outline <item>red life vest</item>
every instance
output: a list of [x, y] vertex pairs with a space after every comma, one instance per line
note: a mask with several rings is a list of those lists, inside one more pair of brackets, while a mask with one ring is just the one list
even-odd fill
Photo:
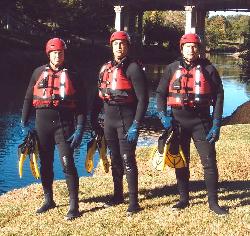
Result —
[[135, 96], [134, 96], [132, 83], [129, 78], [127, 78], [124, 74], [122, 69], [122, 65], [118, 66], [112, 66], [111, 62], [106, 63], [101, 69], [99, 77], [99, 95], [103, 100], [113, 104], [123, 104], [130, 103], [134, 101], [135, 101]]
[[167, 105], [174, 107], [181, 107], [185, 106], [194, 107], [199, 107], [210, 106], [212, 103], [212, 95], [211, 86], [208, 80], [205, 78], [200, 65], [198, 65], [189, 71], [183, 67], [179, 65], [179, 67], [176, 71], [173, 77], [170, 81], [169, 88], [169, 95], [167, 101]]
[[68, 74], [67, 69], [64, 69], [57, 72], [53, 71], [49, 67], [45, 67], [45, 70], [41, 74], [36, 83], [33, 89], [33, 105], [35, 108], [58, 107], [58, 106], [72, 109], [76, 108], [75, 90], [71, 81]]

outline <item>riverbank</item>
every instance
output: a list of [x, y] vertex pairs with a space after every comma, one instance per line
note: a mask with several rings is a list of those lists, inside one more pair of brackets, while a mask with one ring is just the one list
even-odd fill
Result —
[[[68, 195], [65, 181], [54, 181], [54, 193], [57, 207], [42, 215], [36, 215], [34, 212], [43, 200], [41, 184], [34, 184], [22, 189], [14, 190], [0, 196], [0, 235], [89, 235], [184, 235], [191, 235], [195, 236], [206, 235], [250, 235], [250, 174], [249, 170], [250, 162], [249, 156], [250, 150], [250, 124], [243, 125], [231, 125], [223, 126], [221, 130], [221, 137], [217, 144], [217, 157], [220, 176], [220, 186], [219, 201], [220, 205], [229, 208], [230, 214], [224, 217], [218, 217], [208, 210], [207, 197], [203, 180], [203, 171], [197, 154], [192, 145], [191, 152], [191, 206], [181, 212], [173, 212], [170, 207], [178, 200], [174, 171], [169, 168], [162, 173], [152, 169], [151, 154], [153, 147], [137, 148], [137, 155], [139, 174], [139, 199], [143, 210], [132, 217], [126, 217], [127, 204], [122, 204], [116, 207], [106, 209], [102, 208], [103, 203], [112, 195], [112, 180], [111, 173], [106, 174], [98, 167], [93, 177], [80, 178], [80, 208], [83, 216], [71, 222], [65, 222], [64, 217], [68, 209]], [[124, 181], [126, 202], [128, 200], [126, 180]]]

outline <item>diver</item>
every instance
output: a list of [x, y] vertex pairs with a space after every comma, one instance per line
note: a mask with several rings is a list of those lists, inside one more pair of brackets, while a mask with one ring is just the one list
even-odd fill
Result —
[[136, 61], [132, 60], [128, 55], [131, 43], [129, 35], [124, 31], [117, 31], [112, 34], [110, 38], [110, 44], [112, 48], [114, 58], [102, 66], [99, 74], [98, 91], [93, 106], [91, 118], [93, 130], [97, 133], [101, 132], [101, 128], [97, 118], [100, 111], [103, 105], [104, 121], [104, 133], [107, 144], [110, 151], [112, 176], [113, 177], [114, 191], [112, 199], [103, 206], [108, 207], [113, 206], [124, 203], [123, 188], [123, 176], [125, 172], [128, 185], [129, 199], [129, 205], [127, 211], [128, 215], [138, 212], [141, 209], [138, 200], [138, 171], [135, 153], [139, 132], [140, 125], [147, 109], [148, 101], [148, 94], [146, 77], [141, 65]]
[[27, 89], [24, 101], [22, 112], [21, 125], [25, 134], [29, 129], [29, 118], [33, 106], [36, 112], [35, 126], [39, 142], [40, 169], [42, 185], [45, 199], [43, 205], [35, 213], [43, 213], [51, 209], [56, 207], [53, 197], [53, 181], [54, 177], [53, 166], [55, 145], [57, 146], [66, 181], [67, 186], [69, 193], [69, 199], [70, 207], [65, 219], [70, 220], [80, 216], [78, 195], [79, 187], [79, 179], [73, 156], [74, 149], [80, 145], [84, 131], [85, 113], [85, 100], [80, 95], [79, 90], [83, 88], [79, 76], [73, 68], [68, 67], [65, 63], [65, 54], [66, 44], [61, 38], [51, 38], [46, 45], [46, 53], [50, 63], [39, 67], [34, 70]]
[[[204, 175], [206, 186], [208, 193], [208, 198], [209, 208], [217, 214], [221, 215], [228, 214], [227, 210], [218, 205], [218, 172], [216, 160], [215, 142], [219, 139], [220, 130], [222, 119], [224, 96], [224, 92], [221, 79], [216, 69], [209, 60], [200, 57], [201, 41], [198, 35], [190, 33], [182, 36], [180, 40], [180, 49], [182, 54], [182, 58], [168, 65], [166, 68], [163, 76], [159, 83], [157, 90], [157, 104], [158, 116], [166, 130], [174, 123], [180, 127], [180, 144], [187, 160], [187, 167], [177, 168], [175, 170], [180, 198], [179, 202], [172, 207], [175, 209], [183, 209], [189, 207], [189, 183], [190, 173], [189, 169], [190, 155], [190, 143], [192, 138], [199, 154], [204, 171]], [[171, 111], [169, 115], [166, 110], [167, 106], [171, 107]], [[214, 108], [210, 115], [210, 107]]]

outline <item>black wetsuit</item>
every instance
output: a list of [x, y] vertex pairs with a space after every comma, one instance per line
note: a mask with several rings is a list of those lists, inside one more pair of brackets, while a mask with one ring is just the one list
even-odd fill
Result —
[[221, 119], [223, 110], [224, 94], [222, 82], [218, 73], [214, 66], [206, 59], [199, 59], [194, 63], [192, 67], [189, 66], [182, 60], [174, 62], [166, 67], [163, 77], [160, 82], [157, 89], [157, 111], [165, 111], [167, 105], [168, 89], [170, 81], [174, 75], [180, 64], [188, 70], [191, 70], [196, 64], [200, 64], [205, 77], [209, 82], [212, 88], [213, 100], [214, 100], [213, 111], [211, 115], [209, 106], [201, 108], [197, 107], [196, 108], [184, 107], [178, 109], [172, 108], [172, 115], [175, 124], [180, 125], [181, 129], [180, 140], [181, 145], [188, 162], [188, 168], [175, 169], [178, 187], [181, 197], [181, 201], [188, 202], [189, 196], [189, 180], [190, 174], [189, 170], [190, 154], [190, 146], [191, 138], [193, 139], [195, 146], [199, 154], [204, 170], [205, 181], [208, 192], [209, 201], [217, 201], [218, 169], [217, 171], [215, 144], [214, 143], [210, 144], [206, 139], [207, 134], [212, 126], [212, 119]]
[[[74, 162], [73, 154], [74, 150], [70, 147], [70, 143], [66, 141], [73, 133], [75, 130], [75, 125], [83, 125], [85, 118], [85, 101], [79, 95], [79, 90], [83, 88], [75, 72], [69, 69], [68, 71], [69, 77], [73, 84], [74, 89], [76, 89], [76, 98], [77, 104], [76, 109], [73, 110], [68, 108], [64, 108], [60, 103], [58, 107], [38, 108], [36, 110], [36, 115], [35, 124], [39, 142], [40, 167], [42, 186], [45, 194], [52, 194], [52, 187], [54, 175], [53, 169], [54, 153], [55, 145], [57, 145], [67, 184], [71, 198], [78, 198], [79, 178]], [[22, 123], [27, 123], [32, 109], [33, 93], [33, 89], [38, 79], [48, 64], [35, 69], [31, 77], [26, 93], [22, 111]]]
[[[138, 202], [138, 171], [135, 156], [135, 151], [137, 142], [129, 143], [126, 138], [127, 132], [134, 120], [140, 123], [144, 116], [147, 109], [148, 101], [147, 81], [144, 72], [139, 64], [135, 62], [131, 62], [128, 58], [124, 61], [123, 67], [124, 75], [132, 82], [134, 98], [134, 102], [126, 104], [116, 104], [105, 101], [104, 104], [104, 132], [106, 141], [111, 153], [112, 174], [114, 183], [114, 198], [123, 198], [123, 183], [122, 185], [124, 170], [125, 172], [128, 184], [130, 200], [130, 205], [137, 204]], [[96, 117], [100, 110], [101, 105], [103, 102], [97, 95], [94, 104], [92, 112], [92, 126], [95, 127], [94, 121], [96, 121]]]

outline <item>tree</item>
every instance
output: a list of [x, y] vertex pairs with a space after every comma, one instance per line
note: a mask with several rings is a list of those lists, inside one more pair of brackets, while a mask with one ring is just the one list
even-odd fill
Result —
[[250, 27], [249, 23], [250, 21], [250, 16], [240, 15], [236, 16], [229, 16], [228, 18], [232, 25], [230, 33], [228, 35], [229, 38], [233, 40], [239, 40], [237, 39], [241, 38], [242, 34], [247, 33], [249, 33], [250, 31], [249, 27]]
[[183, 33], [185, 19], [184, 21], [184, 12], [172, 11], [151, 11], [149, 12], [145, 12], [144, 15], [144, 27], [145, 43], [148, 44], [152, 44], [157, 43], [158, 45], [162, 45], [167, 44], [169, 49], [178, 49], [178, 42], [180, 37]]
[[219, 42], [220, 41], [227, 39], [227, 30], [230, 26], [230, 23], [225, 16], [214, 16], [212, 17], [207, 19], [206, 22], [206, 34], [208, 45], [208, 46], [212, 47], [216, 47], [216, 46]]
[[113, 24], [113, 10], [111, 5], [104, 5], [104, 0], [45, 0], [41, 1], [25, 0], [16, 0], [16, 8], [22, 17], [27, 17], [38, 23], [43, 24], [49, 27], [53, 30], [60, 31], [67, 31], [75, 34], [82, 35], [86, 35], [92, 32], [103, 32], [108, 31], [109, 24]]

